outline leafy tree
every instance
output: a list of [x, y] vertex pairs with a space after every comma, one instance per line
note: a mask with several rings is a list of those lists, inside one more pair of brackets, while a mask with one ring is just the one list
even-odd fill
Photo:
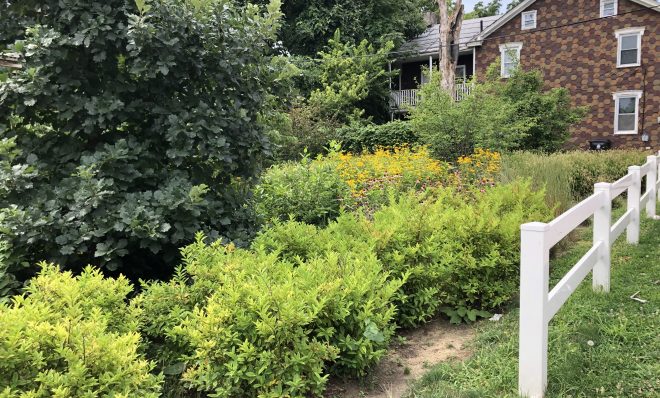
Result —
[[360, 124], [368, 120], [383, 121], [388, 119], [389, 73], [385, 70], [389, 53], [394, 45], [391, 41], [378, 48], [365, 40], [356, 45], [343, 39], [338, 29], [325, 50], [320, 52], [318, 61], [313, 63], [309, 59], [297, 58], [296, 62], [300, 64], [305, 76], [301, 80], [310, 87], [308, 97], [295, 99], [288, 113], [290, 123], [288, 132], [279, 140], [280, 146], [277, 152], [280, 159], [297, 159], [304, 151], [308, 155], [316, 155], [323, 152], [330, 141], [337, 138], [337, 130], [347, 124], [356, 122]]
[[12, 49], [23, 54], [25, 67], [6, 76], [0, 83], [0, 197], [0, 230], [12, 253], [10, 264], [31, 264], [41, 258], [78, 268], [90, 262], [134, 275], [168, 273], [178, 257], [178, 247], [192, 240], [196, 231], [204, 230], [212, 237], [240, 237], [247, 227], [240, 222], [246, 215], [235, 179], [252, 177], [259, 167], [261, 158], [269, 152], [269, 144], [259, 118], [278, 85], [278, 63], [269, 60], [280, 17], [278, 0], [269, 3], [266, 11], [254, 5], [240, 6], [228, 1], [132, 0], [42, 0], [37, 26], [29, 12], [15, 25], [19, 28], [2, 34], [17, 39]]
[[389, 41], [398, 44], [423, 32], [425, 27], [422, 10], [429, 0], [411, 0], [407, 1], [393, 0], [284, 0], [282, 10], [285, 16], [279, 37], [286, 49], [293, 54], [313, 56], [324, 48], [337, 29], [341, 30], [345, 40], [358, 43], [365, 39], [378, 46]]
[[498, 15], [500, 11], [502, 5], [501, 0], [492, 0], [485, 4], [481, 1], [478, 1], [471, 12], [465, 15], [465, 19], [469, 19], [480, 18]]

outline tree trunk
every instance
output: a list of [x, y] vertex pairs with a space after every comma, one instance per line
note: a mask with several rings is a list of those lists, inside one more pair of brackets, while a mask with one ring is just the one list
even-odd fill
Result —
[[463, 9], [462, 0], [457, 0], [455, 9], [450, 17], [446, 0], [437, 0], [439, 9], [440, 24], [439, 31], [439, 70], [441, 74], [441, 87], [445, 90], [453, 95], [455, 88], [455, 71], [458, 61], [460, 34], [462, 26], [463, 14]]

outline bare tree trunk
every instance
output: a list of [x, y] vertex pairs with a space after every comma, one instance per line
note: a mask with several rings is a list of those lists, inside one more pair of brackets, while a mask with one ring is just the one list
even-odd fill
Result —
[[446, 0], [437, 0], [439, 9], [440, 24], [439, 37], [439, 68], [441, 75], [441, 87], [445, 90], [453, 95], [455, 87], [455, 70], [457, 65], [463, 16], [463, 9], [462, 0], [457, 0], [455, 9], [450, 17]]

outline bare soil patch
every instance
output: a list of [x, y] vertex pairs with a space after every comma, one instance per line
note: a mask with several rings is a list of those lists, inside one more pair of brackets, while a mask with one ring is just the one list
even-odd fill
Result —
[[358, 380], [330, 380], [328, 388], [325, 394], [326, 398], [400, 398], [407, 390], [410, 382], [419, 378], [430, 368], [437, 363], [451, 359], [463, 360], [472, 353], [464, 346], [474, 337], [474, 327], [466, 325], [455, 326], [450, 324], [445, 320], [435, 320], [417, 329], [400, 333], [406, 339], [402, 342], [394, 343], [387, 354], [376, 367], [367, 378]]

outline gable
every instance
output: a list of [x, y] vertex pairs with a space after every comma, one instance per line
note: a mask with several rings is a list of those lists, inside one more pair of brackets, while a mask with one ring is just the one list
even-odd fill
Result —
[[[548, 0], [525, 0], [505, 14], [501, 18], [491, 25], [468, 43], [468, 47], [472, 47], [481, 45], [481, 43], [485, 38], [490, 36], [515, 18], [524, 11], [535, 3], [546, 1]], [[621, 1], [628, 1], [658, 12], [660, 12], [660, 2], [653, 0], [618, 0]], [[601, 0], [592, 0], [595, 2], [599, 2]]]

